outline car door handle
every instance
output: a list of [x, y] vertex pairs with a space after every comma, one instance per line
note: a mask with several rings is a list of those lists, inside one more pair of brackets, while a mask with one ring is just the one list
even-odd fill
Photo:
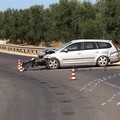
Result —
[[99, 53], [99, 51], [94, 52], [97, 53]]
[[82, 53], [77, 53], [80, 54]]

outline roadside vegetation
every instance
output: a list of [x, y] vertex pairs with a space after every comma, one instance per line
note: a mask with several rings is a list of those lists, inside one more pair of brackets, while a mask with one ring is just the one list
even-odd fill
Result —
[[53, 4], [48, 7], [50, 8], [44, 8], [44, 6], [40, 5], [35, 5], [30, 7], [30, 8], [22, 10], [20, 9], [12, 9], [8, 8], [8, 9], [4, 11], [0, 11], [0, 38], [4, 39], [9, 40], [10, 43], [17, 44], [38, 45], [44, 44], [46, 46], [50, 46], [51, 43], [58, 42], [62, 43], [67, 42], [74, 39], [112, 39], [115, 43], [119, 44], [120, 42], [120, 0], [99, 0], [94, 4], [86, 0], [83, 2], [78, 1], [80, 0], [60, 0], [59, 3]]

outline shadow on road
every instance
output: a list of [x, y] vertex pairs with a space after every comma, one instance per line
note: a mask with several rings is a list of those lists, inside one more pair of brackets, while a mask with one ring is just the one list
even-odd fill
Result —
[[[104, 70], [104, 71], [112, 69], [120, 69], [120, 64], [111, 64], [113, 65], [109, 65], [105, 67], [99, 67], [95, 65], [84, 65], [72, 67], [64, 67], [57, 69], [54, 70], [69, 70], [73, 68], [76, 70]], [[47, 70], [51, 70], [49, 69], [48, 69], [44, 66], [45, 67], [41, 66], [39, 67], [30, 68], [26, 71], [36, 71]], [[53, 71], [53, 70], [52, 69], [52, 71]]]

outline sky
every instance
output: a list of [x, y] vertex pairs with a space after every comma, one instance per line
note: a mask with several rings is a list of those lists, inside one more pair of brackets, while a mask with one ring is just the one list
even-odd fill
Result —
[[[38, 5], [42, 5], [46, 8], [48, 8], [50, 4], [59, 3], [59, 0], [1, 0], [0, 7], [0, 11], [3, 11], [9, 8], [14, 9], [23, 9], [31, 7], [29, 6]], [[94, 3], [97, 1], [95, 0], [87, 0], [93, 3]], [[81, 0], [79, 1], [83, 1], [85, 0]]]

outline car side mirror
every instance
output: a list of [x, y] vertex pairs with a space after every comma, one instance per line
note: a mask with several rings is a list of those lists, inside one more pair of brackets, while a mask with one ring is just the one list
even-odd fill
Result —
[[68, 50], [69, 49], [65, 49], [63, 50], [62, 51], [62, 52], [66, 52], [67, 54]]

